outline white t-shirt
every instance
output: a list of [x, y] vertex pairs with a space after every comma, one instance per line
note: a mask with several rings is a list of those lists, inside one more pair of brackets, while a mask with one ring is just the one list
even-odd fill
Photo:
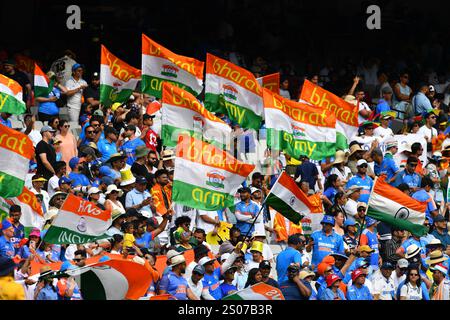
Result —
[[352, 199], [348, 198], [347, 202], [344, 206], [344, 209], [346, 213], [352, 217], [354, 217], [357, 213], [357, 202]]
[[[81, 90], [69, 97], [67, 97], [67, 107], [71, 109], [75, 109], [79, 110], [81, 109], [83, 90]], [[87, 86], [87, 82], [86, 81], [82, 79], [76, 80], [72, 77], [70, 79], [65, 82], [65, 86], [68, 90], [72, 90], [78, 88], [83, 85]]]
[[406, 300], [422, 300], [422, 290], [421, 286], [412, 287], [414, 286], [410, 283], [405, 284], [407, 285], [403, 285], [400, 291], [400, 296], [402, 297], [406, 297]]
[[209, 224], [211, 223], [205, 222], [202, 218], [201, 220], [201, 216], [207, 216], [211, 218], [212, 219], [214, 219], [219, 216], [218, 215], [216, 211], [212, 211], [198, 210], [198, 215], [196, 224], [197, 228], [200, 228], [204, 230], [206, 234], [213, 231], [215, 226], [214, 224]]
[[[337, 168], [336, 167], [332, 167], [332, 168], [330, 171], [330, 175], [333, 174], [335, 174], [342, 180], [348, 181], [348, 179], [351, 178], [352, 174], [351, 170], [346, 166], [344, 166], [344, 170], [343, 172]], [[349, 176], [350, 174], [350, 177]]]
[[395, 291], [397, 291], [399, 284], [406, 279], [406, 274], [404, 274], [400, 277], [398, 277], [395, 270], [394, 270], [391, 275], [391, 278], [394, 282]]
[[195, 261], [191, 261], [187, 267], [186, 266], [185, 273], [184, 272], [183, 277], [187, 280], [189, 280], [191, 278], [193, 269], [194, 269], [196, 265], [197, 267], [197, 263]]
[[364, 101], [360, 101], [359, 104], [358, 120], [359, 124], [361, 124], [366, 121], [367, 121], [367, 118], [362, 117], [360, 113], [359, 112], [363, 110], [367, 110], [367, 111], [371, 112], [371, 110], [369, 106]]
[[372, 277], [373, 290], [372, 294], [380, 294], [379, 299], [382, 300], [391, 300], [393, 299], [391, 293], [391, 292], [395, 294], [395, 286], [393, 281], [391, 278], [387, 279], [381, 273], [374, 275], [373, 279]]
[[48, 186], [47, 191], [50, 198], [57, 192], [56, 188], [59, 188], [59, 179], [55, 174], [53, 177], [49, 179], [48, 184]]
[[428, 137], [428, 139], [430, 139], [428, 142], [432, 142], [431, 141], [431, 138], [437, 136], [437, 131], [436, 129], [432, 127], [431, 129], [427, 128], [426, 125], [424, 125], [420, 127], [417, 133], [423, 135], [424, 137]]
[[377, 136], [381, 137], [383, 140], [384, 142], [387, 138], [395, 136], [394, 135], [392, 129], [388, 127], [389, 128], [384, 128], [380, 126], [374, 130], [374, 135]]
[[[42, 136], [39, 130], [32, 129], [28, 136], [31, 140], [33, 144], [33, 146], [35, 146], [42, 140]], [[26, 129], [27, 128], [25, 128], [20, 131], [23, 133], [25, 133]]]

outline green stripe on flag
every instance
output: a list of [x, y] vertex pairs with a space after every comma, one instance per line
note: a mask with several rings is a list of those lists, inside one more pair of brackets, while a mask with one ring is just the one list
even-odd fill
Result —
[[25, 104], [22, 100], [18, 100], [14, 97], [10, 95], [0, 92], [0, 112], [2, 112], [14, 114], [21, 114], [25, 113], [26, 109], [26, 105]]
[[314, 160], [322, 160], [328, 157], [333, 157], [335, 153], [336, 144], [328, 142], [317, 142], [305, 140], [295, 139], [291, 133], [277, 130], [271, 128], [267, 128], [267, 141], [268, 147], [270, 147], [274, 150], [281, 150], [293, 157], [298, 159], [300, 156], [305, 155]]
[[285, 202], [284, 201], [273, 194], [269, 194], [269, 195], [266, 200], [266, 204], [270, 206], [275, 210], [285, 217], [289, 220], [296, 224], [298, 224], [302, 220], [304, 216], [300, 213], [299, 213], [294, 210]]
[[66, 228], [51, 225], [46, 233], [44, 237], [44, 241], [49, 243], [56, 244], [83, 244], [91, 242], [100, 239], [110, 238], [110, 235], [104, 234], [99, 236], [85, 235]]
[[109, 106], [116, 102], [123, 103], [127, 101], [134, 91], [130, 89], [124, 89], [120, 91], [116, 91], [115, 88], [101, 83], [100, 88], [100, 101], [103, 105], [108, 107]]
[[102, 282], [94, 271], [90, 270], [80, 275], [80, 288], [82, 288], [83, 296], [83, 300], [107, 300], [106, 293]]
[[223, 113], [227, 115], [231, 121], [238, 123], [240, 127], [244, 128], [248, 128], [257, 130], [261, 127], [262, 117], [256, 114], [250, 109], [230, 102], [225, 99], [223, 94], [205, 93], [205, 101], [204, 99], [205, 108], [211, 112], [216, 112]]
[[339, 132], [336, 132], [336, 150], [344, 150], [348, 149], [349, 145], [348, 146], [348, 141], [345, 135]]
[[52, 92], [54, 85], [55, 80], [53, 78], [48, 85], [48, 87], [44, 87], [36, 86], [34, 88], [35, 99], [37, 97], [48, 97], [49, 93]]
[[0, 197], [9, 198], [17, 197], [17, 196], [21, 195], [24, 187], [24, 181], [18, 178], [3, 172], [0, 172]]
[[409, 231], [415, 235], [419, 236], [423, 236], [427, 234], [427, 229], [424, 225], [415, 224], [407, 220], [401, 219], [397, 219], [392, 215], [379, 211], [369, 206], [367, 213], [367, 215], [375, 219], [389, 224], [396, 227], [400, 228], [400, 229]]
[[226, 207], [230, 207], [234, 205], [234, 196], [223, 192], [219, 192], [204, 188], [194, 185], [183, 182], [179, 180], [174, 180], [173, 185], [172, 201], [181, 204], [194, 208], [202, 210], [211, 211], [218, 210], [222, 209]]
[[203, 139], [203, 132], [195, 131], [172, 126], [171, 125], [163, 124], [161, 130], [161, 138], [164, 146], [173, 147], [177, 147], [178, 138], [179, 134], [186, 134], [200, 140], [206, 141], [215, 146], [219, 148], [223, 149], [225, 145], [224, 145], [219, 142], [214, 140], [210, 141], [206, 139]]
[[172, 84], [182, 89], [187, 91], [197, 97], [201, 92], [196, 92], [190, 87], [184, 84], [177, 82], [161, 78], [143, 74], [141, 82], [141, 91], [148, 94], [156, 97], [160, 99], [162, 98], [162, 83], [167, 82]]

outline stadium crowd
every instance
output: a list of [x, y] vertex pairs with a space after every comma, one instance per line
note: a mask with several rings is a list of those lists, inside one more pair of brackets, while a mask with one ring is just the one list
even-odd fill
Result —
[[[3, 61], [1, 72], [22, 85], [29, 112], [21, 118], [1, 112], [0, 124], [23, 131], [35, 144], [34, 160], [30, 164], [26, 186], [34, 193], [42, 206], [46, 223], [42, 230], [33, 229], [27, 239], [21, 221], [21, 207], [13, 204], [1, 225], [0, 248], [0, 299], [55, 300], [83, 300], [83, 291], [72, 278], [33, 280], [30, 276], [32, 260], [42, 264], [41, 274], [49, 270], [46, 264], [62, 261], [61, 271], [84, 266], [88, 258], [107, 253], [141, 257], [154, 266], [158, 255], [167, 255], [167, 266], [162, 273], [157, 272], [144, 298], [168, 293], [177, 299], [216, 300], [260, 282], [279, 288], [287, 300], [450, 300], [449, 261], [450, 251], [448, 187], [448, 165], [450, 157], [450, 132], [448, 128], [450, 77], [431, 70], [415, 81], [414, 89], [409, 86], [410, 74], [404, 69], [395, 76], [380, 68], [380, 61], [370, 59], [353, 71], [353, 83], [347, 83], [345, 92], [334, 92], [359, 107], [360, 133], [351, 139], [348, 150], [338, 150], [335, 156], [317, 162], [305, 156], [295, 159], [286, 154], [275, 155], [260, 149], [266, 138], [264, 123], [258, 132], [242, 129], [223, 114], [217, 115], [233, 128], [234, 148], [230, 151], [237, 157], [248, 159], [248, 155], [257, 155], [257, 167], [235, 195], [235, 207], [217, 211], [204, 211], [171, 202], [175, 151], [162, 145], [160, 100], [136, 90], [125, 104], [116, 103], [107, 109], [99, 101], [99, 72], [87, 72], [70, 50], [64, 56], [53, 63], [47, 76], [57, 82], [48, 97], [33, 99], [31, 82], [25, 73], [17, 69], [13, 60]], [[60, 245], [47, 243], [42, 239], [69, 192], [112, 212], [112, 224], [108, 231], [110, 238], [93, 243]], [[428, 230], [427, 236], [419, 236], [364, 215], [376, 176], [385, 175], [388, 183], [415, 199], [427, 202], [425, 225]], [[262, 202], [283, 169], [292, 177], [303, 192], [321, 202], [317, 224], [306, 220], [296, 225]], [[338, 84], [337, 73], [327, 66], [306, 76], [311, 82], [333, 92]], [[414, 142], [402, 147], [403, 162], [396, 161], [399, 145], [397, 135], [421, 135], [425, 142]], [[280, 95], [297, 101], [286, 73], [280, 80]], [[250, 69], [258, 77], [266, 74], [267, 62], [258, 57]], [[224, 222], [232, 226], [226, 232], [226, 240], [214, 243]], [[183, 253], [193, 249], [195, 259], [187, 264]], [[160, 215], [158, 208], [164, 208], [167, 214]]]

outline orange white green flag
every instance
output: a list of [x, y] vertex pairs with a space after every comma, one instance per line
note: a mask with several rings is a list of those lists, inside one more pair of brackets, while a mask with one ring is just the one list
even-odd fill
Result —
[[23, 91], [21, 85], [16, 81], [5, 76], [0, 73], [0, 112], [3, 112], [13, 114], [21, 114], [25, 113], [26, 109], [26, 105], [23, 99]]
[[249, 128], [257, 130], [260, 128], [263, 117], [263, 105], [262, 88], [252, 73], [228, 61], [215, 56], [211, 54], [207, 54], [206, 65], [205, 102], [205, 107], [212, 112], [226, 114], [234, 122], [243, 128]]
[[44, 241], [55, 244], [82, 244], [109, 237], [106, 233], [107, 229], [111, 226], [111, 212], [99, 208], [93, 203], [73, 195], [69, 194], [61, 208], [59, 209], [58, 214], [47, 231], [44, 237]]
[[106, 47], [102, 45], [101, 50], [100, 86], [100, 102], [105, 106], [109, 106], [116, 102], [122, 103], [126, 102], [136, 88], [138, 83], [141, 78], [141, 71], [129, 65], [125, 62], [119, 59], [109, 51]]
[[256, 79], [261, 86], [261, 87], [266, 88], [278, 95], [280, 94], [280, 74], [278, 73], [275, 73], [260, 77]]
[[50, 80], [47, 76], [35, 62], [34, 67], [34, 91], [35, 97], [47, 97], [49, 93], [53, 90], [55, 80], [53, 79]]
[[0, 124], [0, 197], [7, 198], [17, 197], [22, 194], [29, 167], [29, 162], [33, 156], [34, 152], [33, 144], [30, 138], [27, 135]]
[[234, 196], [241, 184], [253, 170], [255, 166], [241, 162], [225, 151], [213, 145], [194, 138], [187, 135], [180, 135], [176, 150], [175, 168], [173, 186], [172, 201], [194, 208], [209, 211], [219, 210], [234, 205]]
[[197, 96], [203, 91], [203, 75], [204, 63], [195, 59], [176, 54], [165, 48], [142, 33], [142, 75], [141, 88], [142, 92], [149, 94], [158, 98], [162, 98], [162, 82], [169, 82]]
[[274, 287], [262, 282], [256, 284], [242, 290], [234, 293], [223, 298], [222, 300], [285, 300], [285, 299], [280, 289]]
[[201, 140], [207, 141], [222, 148], [224, 145], [228, 145], [231, 139], [231, 128], [223, 121], [210, 112], [190, 93], [182, 89], [167, 82], [163, 83], [162, 112], [162, 126], [161, 137], [164, 145], [172, 147], [176, 146], [179, 134], [187, 134]]
[[358, 107], [348, 102], [328, 91], [320, 87], [305, 79], [301, 92], [300, 99], [312, 104], [312, 105], [326, 109], [334, 113], [336, 117], [336, 148], [340, 150], [344, 150], [348, 148], [348, 142], [353, 136], [357, 134], [359, 125], [358, 122]]
[[321, 160], [335, 155], [336, 146], [336, 118], [333, 113], [325, 109], [321, 109], [304, 103], [297, 102], [287, 99], [275, 94], [267, 89], [263, 89], [264, 102], [265, 120], [267, 131], [267, 140], [268, 146], [275, 150], [281, 150], [293, 157], [298, 159], [300, 156], [305, 155], [314, 160]]

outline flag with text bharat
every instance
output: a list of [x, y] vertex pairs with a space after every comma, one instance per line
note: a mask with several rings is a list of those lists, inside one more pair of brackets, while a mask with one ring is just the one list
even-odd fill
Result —
[[232, 294], [225, 297], [221, 300], [285, 300], [285, 299], [280, 289], [274, 287], [262, 282], [261, 282], [254, 285]]
[[21, 114], [25, 113], [26, 109], [26, 105], [23, 99], [23, 90], [20, 84], [14, 80], [0, 74], [0, 112], [15, 114]]
[[306, 213], [311, 213], [314, 209], [314, 205], [310, 201], [305, 193], [297, 186], [295, 182], [284, 170], [273, 186], [265, 202], [271, 207], [289, 220], [298, 225]]
[[21, 194], [24, 187], [26, 177], [29, 169], [29, 162], [33, 156], [34, 152], [33, 144], [31, 140], [27, 135], [0, 124], [0, 197], [7, 198], [17, 197]]
[[44, 241], [55, 244], [82, 244], [92, 242], [96, 240], [111, 237], [106, 234], [107, 229], [111, 226], [111, 212], [99, 208], [93, 203], [82, 199], [69, 193], [62, 207], [59, 209], [58, 214], [52, 223], [44, 237]]
[[275, 94], [267, 89], [263, 89], [265, 119], [267, 131], [267, 140], [268, 146], [275, 150], [281, 150], [293, 157], [298, 159], [300, 156], [304, 155], [314, 160], [321, 160], [335, 155], [336, 143], [336, 118], [333, 113], [325, 109], [321, 109], [304, 103], [297, 102], [287, 99]]
[[246, 164], [238, 160], [225, 151], [213, 145], [194, 138], [187, 135], [180, 135], [177, 146], [176, 152], [175, 167], [172, 198], [174, 202], [198, 209], [210, 211], [218, 210], [234, 205], [234, 196], [241, 184], [254, 169], [254, 165]]
[[141, 71], [129, 65], [112, 54], [103, 44], [101, 48], [100, 85], [100, 102], [105, 106], [109, 106], [116, 102], [123, 103], [127, 101], [132, 94], [141, 78]]
[[35, 62], [34, 77], [34, 91], [35, 97], [48, 97], [49, 93], [53, 90], [55, 80], [53, 79], [50, 80], [47, 76]]
[[334, 113], [336, 117], [336, 148], [340, 150], [344, 150], [348, 148], [348, 143], [352, 137], [356, 135], [358, 131], [358, 107], [348, 102], [328, 91], [318, 86], [307, 80], [305, 80], [301, 92], [300, 99], [319, 107], [324, 108]]
[[190, 93], [182, 89], [167, 82], [163, 83], [162, 114], [162, 125], [161, 138], [165, 146], [175, 147], [178, 141], [179, 134], [187, 134], [201, 140], [207, 141], [221, 148], [226, 145], [229, 145], [231, 138], [231, 129], [227, 124], [210, 112]]
[[261, 87], [266, 88], [278, 95], [280, 94], [280, 74], [278, 73], [274, 73], [255, 79], [257, 80]]
[[212, 112], [226, 114], [230, 120], [238, 124], [243, 128], [249, 128], [259, 130], [263, 116], [263, 105], [262, 88], [252, 73], [230, 62], [207, 53], [206, 66], [205, 101], [205, 107]]
[[38, 201], [36, 195], [32, 192], [25, 186], [22, 193], [17, 197], [12, 198], [8, 199], [13, 204], [20, 205], [22, 214], [20, 219], [20, 223], [24, 226], [25, 230], [25, 237], [28, 237], [30, 231], [34, 228], [42, 229], [44, 225], [45, 221], [41, 204]]
[[409, 231], [415, 235], [422, 236], [427, 234], [427, 230], [423, 223], [425, 219], [425, 213], [427, 204], [424, 202], [420, 202], [410, 197], [398, 189], [390, 185], [384, 180], [384, 176], [376, 179], [372, 192], [369, 199], [368, 206], [367, 215], [377, 220], [382, 221], [398, 228]]
[[197, 96], [203, 91], [203, 75], [204, 63], [193, 58], [178, 55], [170, 51], [143, 34], [142, 35], [142, 75], [141, 88], [142, 92], [147, 93], [158, 98], [162, 98], [162, 82], [169, 82]]

